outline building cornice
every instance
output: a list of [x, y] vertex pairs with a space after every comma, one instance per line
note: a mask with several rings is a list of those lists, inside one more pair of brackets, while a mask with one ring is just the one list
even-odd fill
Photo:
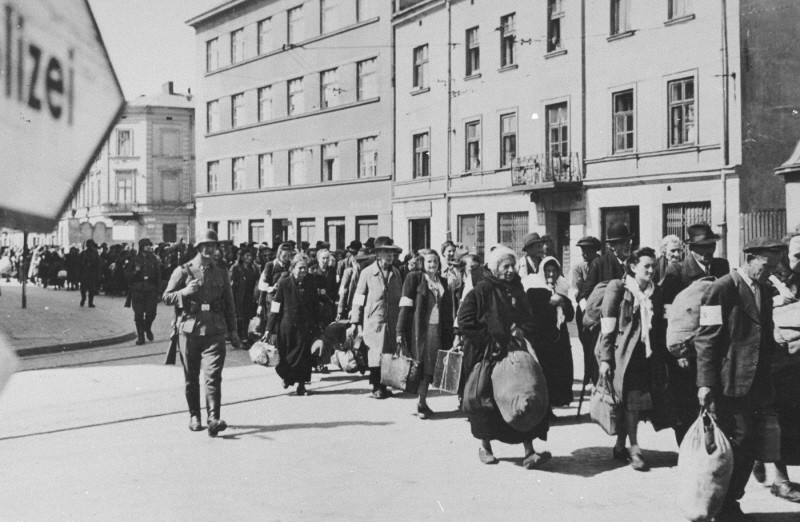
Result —
[[241, 6], [253, 2], [253, 0], [231, 0], [197, 15], [185, 21], [187, 25], [194, 27], [217, 16], [223, 15], [233, 8]]

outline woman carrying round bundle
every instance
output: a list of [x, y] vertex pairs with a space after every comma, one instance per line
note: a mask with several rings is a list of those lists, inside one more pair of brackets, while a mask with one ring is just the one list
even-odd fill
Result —
[[440, 263], [438, 254], [432, 249], [424, 249], [419, 252], [423, 260], [422, 271], [413, 271], [408, 274], [403, 285], [397, 329], [397, 342], [409, 348], [412, 356], [420, 364], [422, 376], [418, 390], [419, 396], [417, 411], [420, 419], [427, 419], [434, 415], [426, 401], [429, 386], [432, 381], [439, 349], [449, 349], [453, 342], [452, 299], [447, 282], [440, 274]]
[[[613, 386], [613, 391], [622, 402], [624, 422], [620, 427], [612, 454], [615, 459], [630, 462], [631, 468], [643, 472], [649, 468], [642, 455], [637, 436], [638, 424], [643, 414], [653, 409], [651, 394], [654, 379], [658, 374], [658, 365], [663, 362], [666, 351], [664, 309], [660, 288], [653, 281], [657, 256], [652, 248], [645, 247], [633, 252], [626, 261], [626, 276], [622, 279], [609, 281], [602, 304], [601, 337], [596, 350], [599, 362], [599, 375]], [[630, 450], [626, 449], [626, 435], [630, 442]]]
[[[464, 370], [470, 375], [486, 356], [499, 361], [512, 347], [534, 341], [535, 328], [530, 307], [516, 269], [516, 255], [511, 249], [498, 245], [491, 250], [486, 258], [488, 271], [463, 300], [458, 312], [458, 324], [464, 339]], [[545, 441], [549, 427], [547, 416], [529, 431], [518, 431], [505, 421], [497, 408], [468, 415], [473, 436], [482, 442], [479, 452], [481, 463], [494, 464], [498, 462], [492, 451], [491, 440], [497, 440], [509, 444], [523, 444], [525, 452], [523, 466], [527, 469], [534, 469], [550, 459], [549, 452], [535, 453], [532, 442], [535, 437]]]
[[297, 383], [297, 395], [307, 394], [305, 383], [310, 380], [313, 360], [311, 348], [319, 332], [320, 310], [321, 296], [313, 278], [308, 276], [308, 257], [303, 254], [296, 254], [289, 265], [289, 277], [282, 278], [277, 284], [275, 296], [272, 301], [265, 336], [279, 351], [280, 361], [276, 368], [277, 373], [283, 380], [284, 389]]

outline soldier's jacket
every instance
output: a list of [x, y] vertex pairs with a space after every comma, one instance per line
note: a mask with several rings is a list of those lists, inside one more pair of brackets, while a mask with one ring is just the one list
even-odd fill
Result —
[[135, 295], [154, 291], [158, 291], [161, 287], [161, 266], [160, 261], [153, 253], [140, 252], [126, 265], [126, 272], [129, 282], [129, 288], [132, 294]]
[[[177, 320], [178, 329], [183, 333], [196, 336], [224, 334], [237, 331], [234, 301], [230, 280], [227, 271], [213, 263], [209, 264], [204, 271], [199, 253], [193, 260], [175, 269], [171, 277], [163, 296], [164, 303], [171, 306], [177, 306], [184, 311]], [[181, 291], [193, 278], [199, 282], [198, 292], [190, 296], [182, 296]]]

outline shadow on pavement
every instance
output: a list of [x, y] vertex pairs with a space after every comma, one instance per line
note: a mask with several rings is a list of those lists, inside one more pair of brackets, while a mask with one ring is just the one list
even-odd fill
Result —
[[781, 513], [746, 513], [750, 520], [757, 522], [796, 522], [800, 517], [800, 513], [796, 512], [785, 512]]
[[[612, 442], [607, 446], [582, 448], [572, 452], [571, 456], [553, 456], [551, 461], [540, 469], [550, 472], [585, 477], [591, 477], [626, 466], [627, 464], [612, 458]], [[655, 451], [643, 449], [643, 456], [651, 468], [672, 467], [677, 464], [677, 454], [673, 452]]]
[[318, 395], [322, 396], [335, 395], [367, 395], [371, 392], [366, 388], [348, 388], [326, 391], [319, 391], [314, 388], [309, 389], [310, 395]]
[[353, 382], [369, 378], [367, 375], [362, 376], [356, 373], [356, 374], [333, 375], [329, 374], [313, 374], [316, 375], [320, 375], [320, 381], [353, 381]]
[[588, 414], [583, 414], [579, 417], [570, 413], [566, 414], [558, 415], [557, 419], [550, 419], [550, 427], [569, 426], [592, 423]]
[[[350, 426], [384, 426], [394, 424], [391, 422], [376, 422], [354, 421], [342, 421], [340, 422], [302, 423], [292, 424], [258, 425], [229, 425], [227, 429], [237, 431], [237, 432], [218, 436], [218, 438], [233, 440], [237, 440], [241, 436], [266, 434], [274, 432], [304, 429], [327, 429]], [[260, 437], [264, 439], [269, 437]]]
[[427, 420], [444, 420], [460, 418], [465, 418], [467, 417], [465, 413], [459, 409], [454, 410], [442, 412], [434, 412], [436, 413]]

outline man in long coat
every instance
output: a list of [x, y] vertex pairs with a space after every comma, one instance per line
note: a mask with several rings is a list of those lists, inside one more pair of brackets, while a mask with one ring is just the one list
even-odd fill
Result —
[[393, 266], [394, 257], [403, 250], [394, 245], [392, 239], [386, 236], [376, 237], [374, 249], [377, 259], [375, 263], [365, 268], [360, 274], [350, 314], [350, 322], [354, 324], [362, 324], [363, 340], [369, 350], [368, 354], [370, 373], [369, 381], [373, 388], [372, 396], [378, 400], [391, 396], [391, 392], [380, 382], [380, 365], [382, 353], [391, 353], [395, 351], [396, 328], [399, 312], [399, 304], [402, 294], [402, 280], [399, 270]]
[[98, 288], [101, 269], [101, 261], [97, 249], [97, 244], [90, 238], [86, 243], [86, 249], [79, 254], [80, 278], [80, 291], [81, 295], [80, 306], [84, 307], [88, 294], [88, 307], [92, 308], [96, 306], [93, 303], [94, 297], [98, 292]]
[[293, 255], [293, 248], [289, 242], [284, 242], [278, 248], [277, 258], [268, 262], [262, 272], [258, 284], [258, 288], [259, 292], [257, 314], [261, 317], [265, 317], [268, 312], [268, 306], [274, 296], [276, 289], [276, 285], [281, 278], [288, 274], [290, 261]]
[[[686, 242], [690, 251], [683, 261], [667, 265], [661, 286], [665, 305], [671, 305], [677, 295], [694, 281], [710, 276], [718, 279], [731, 271], [727, 260], [713, 257], [720, 236], [714, 233], [707, 223], [699, 223], [689, 227], [687, 231], [689, 236]], [[677, 359], [668, 357], [670, 397], [675, 409], [675, 432], [676, 442], [680, 445], [686, 433], [699, 414], [696, 398], [696, 360], [692, 358]]]
[[153, 252], [152, 240], [144, 238], [139, 241], [139, 251], [125, 268], [127, 273], [131, 305], [134, 313], [134, 318], [137, 334], [137, 346], [145, 343], [145, 334], [151, 342], [154, 338], [151, 328], [157, 313], [157, 307], [160, 299], [161, 283], [161, 265], [160, 261]]
[[703, 298], [700, 313], [700, 327], [696, 338], [698, 403], [716, 414], [721, 430], [731, 439], [734, 459], [733, 471], [726, 497], [718, 520], [744, 520], [739, 502], [744, 493], [755, 459], [755, 431], [758, 414], [771, 408], [775, 396], [771, 365], [775, 347], [772, 298], [769, 287], [765, 283], [778, 266], [784, 246], [780, 241], [769, 238], [758, 238], [745, 245], [745, 262], [740, 268], [713, 282]]

